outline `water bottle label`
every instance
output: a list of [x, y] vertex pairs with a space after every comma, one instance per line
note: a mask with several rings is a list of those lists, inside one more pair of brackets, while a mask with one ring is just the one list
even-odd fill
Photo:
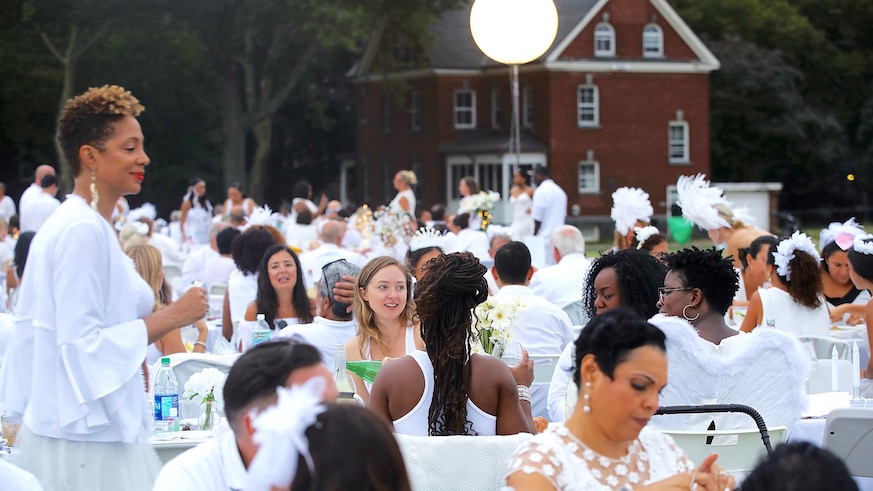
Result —
[[155, 420], [158, 421], [170, 420], [170, 411], [172, 407], [178, 408], [178, 395], [173, 395], [155, 395], [155, 402], [154, 406], [155, 412]]
[[256, 346], [262, 343], [269, 341], [271, 337], [271, 331], [267, 330], [254, 330], [252, 333], [252, 347]]

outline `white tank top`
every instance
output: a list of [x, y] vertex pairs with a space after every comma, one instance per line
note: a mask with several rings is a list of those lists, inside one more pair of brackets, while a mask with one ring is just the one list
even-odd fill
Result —
[[[406, 189], [406, 190], [398, 192], [391, 202], [389, 204], [389, 208], [393, 211], [408, 213], [410, 216], [415, 217], [416, 199], [412, 189]], [[407, 199], [409, 208], [408, 211], [402, 209], [400, 205], [400, 199], [404, 197]]]
[[758, 289], [763, 309], [761, 327], [772, 327], [780, 331], [797, 336], [813, 335], [818, 336], [829, 336], [830, 319], [824, 298], [819, 294], [821, 305], [815, 309], [811, 309], [794, 301], [788, 292], [774, 287], [766, 289]]
[[[409, 354], [416, 351], [414, 331], [414, 325], [410, 324], [406, 329], [405, 340], [405, 354]], [[372, 360], [370, 349], [369, 337], [365, 342], [363, 357], [366, 360]], [[364, 383], [368, 392], [372, 392], [372, 383], [368, 382], [364, 379]]]
[[[425, 385], [421, 398], [411, 411], [393, 422], [395, 433], [419, 436], [428, 436], [428, 414], [433, 396], [433, 382], [434, 376], [432, 363], [426, 351], [415, 351], [408, 355], [416, 361], [424, 376]], [[467, 419], [471, 424], [473, 433], [480, 436], [491, 436], [496, 435], [496, 416], [488, 414], [479, 408], [468, 397], [467, 404]]]

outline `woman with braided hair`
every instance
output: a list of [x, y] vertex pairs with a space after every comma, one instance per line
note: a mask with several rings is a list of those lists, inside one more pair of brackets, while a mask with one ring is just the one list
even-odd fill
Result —
[[525, 352], [522, 362], [514, 372], [502, 361], [496, 358], [471, 353], [472, 310], [487, 299], [486, 269], [472, 253], [456, 253], [439, 256], [431, 261], [428, 272], [416, 286], [415, 299], [426, 351], [417, 351], [385, 365], [379, 373], [370, 396], [370, 408], [394, 425], [395, 432], [422, 436], [515, 434], [521, 432], [536, 432], [530, 413], [529, 385], [533, 379], [533, 367]]

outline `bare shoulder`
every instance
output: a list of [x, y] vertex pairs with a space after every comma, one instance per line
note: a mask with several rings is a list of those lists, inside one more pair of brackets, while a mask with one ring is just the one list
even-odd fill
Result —
[[255, 302], [251, 302], [247, 307], [246, 312], [244, 316], [244, 320], [249, 321], [255, 321], [257, 318], [257, 306]]
[[507, 383], [513, 386], [515, 385], [514, 378], [508, 365], [502, 360], [492, 356], [473, 354], [471, 358], [472, 367], [477, 376], [481, 376], [486, 378], [490, 381], [498, 384], [503, 383]]
[[363, 359], [363, 354], [358, 343], [358, 336], [355, 336], [346, 343], [345, 348], [347, 360], [359, 361]]

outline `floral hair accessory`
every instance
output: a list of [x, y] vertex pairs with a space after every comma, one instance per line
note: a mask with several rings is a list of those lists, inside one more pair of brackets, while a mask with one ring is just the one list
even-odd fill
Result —
[[277, 403], [258, 414], [254, 409], [249, 413], [255, 430], [253, 441], [261, 446], [248, 469], [247, 485], [245, 489], [251, 491], [269, 491], [272, 486], [287, 489], [291, 484], [294, 478], [298, 461], [298, 455], [302, 455], [312, 471], [313, 466], [305, 431], [316, 422], [317, 418], [326, 408], [322, 400], [326, 383], [323, 378], [313, 377], [301, 385], [296, 385], [289, 389], [284, 387], [277, 388], [278, 398]]
[[856, 238], [865, 234], [863, 228], [856, 222], [854, 216], [844, 223], [837, 222], [833, 222], [825, 229], [821, 230], [819, 248], [821, 251], [830, 244], [835, 242], [839, 246], [841, 250], [846, 251], [853, 246], [853, 243]]
[[440, 232], [431, 227], [423, 227], [418, 229], [410, 241], [409, 248], [410, 252], [412, 252], [431, 247], [437, 247], [443, 250], [444, 242], [444, 238]]
[[795, 257], [795, 251], [802, 251], [808, 254], [815, 260], [817, 265], [822, 261], [811, 239], [805, 234], [798, 231], [795, 231], [790, 238], [784, 240], [779, 243], [776, 250], [773, 254], [774, 258], [774, 262], [777, 267], [776, 271], [778, 275], [784, 277], [789, 281], [791, 280], [791, 272], [789, 264]]
[[277, 227], [277, 226], [282, 216], [278, 213], [274, 213], [269, 206], [265, 205], [254, 208], [248, 219], [247, 223], [252, 226], [270, 226]]
[[864, 235], [860, 235], [854, 238], [853, 246], [854, 251], [862, 254], [869, 255], [873, 255], [873, 235], [869, 234]]
[[616, 225], [616, 230], [624, 236], [633, 229], [638, 221], [649, 223], [654, 212], [649, 198], [649, 194], [639, 188], [631, 187], [620, 187], [612, 194], [613, 204], [610, 216]]
[[721, 205], [730, 210], [730, 203], [724, 198], [722, 189], [711, 187], [704, 174], [698, 174], [694, 176], [679, 176], [676, 187], [677, 193], [677, 203], [681, 208], [684, 217], [696, 225], [706, 230], [714, 230], [723, 227], [727, 228], [732, 225], [718, 213], [717, 206]]
[[157, 216], [156, 207], [152, 204], [148, 202], [137, 208], [130, 210], [127, 214], [127, 220], [133, 222], [138, 220], [141, 218], [146, 218], [150, 219], [154, 221]]
[[661, 233], [657, 227], [649, 225], [644, 227], [635, 227], [634, 230], [636, 239], [638, 242], [636, 249], [641, 249], [644, 243], [652, 236]]

